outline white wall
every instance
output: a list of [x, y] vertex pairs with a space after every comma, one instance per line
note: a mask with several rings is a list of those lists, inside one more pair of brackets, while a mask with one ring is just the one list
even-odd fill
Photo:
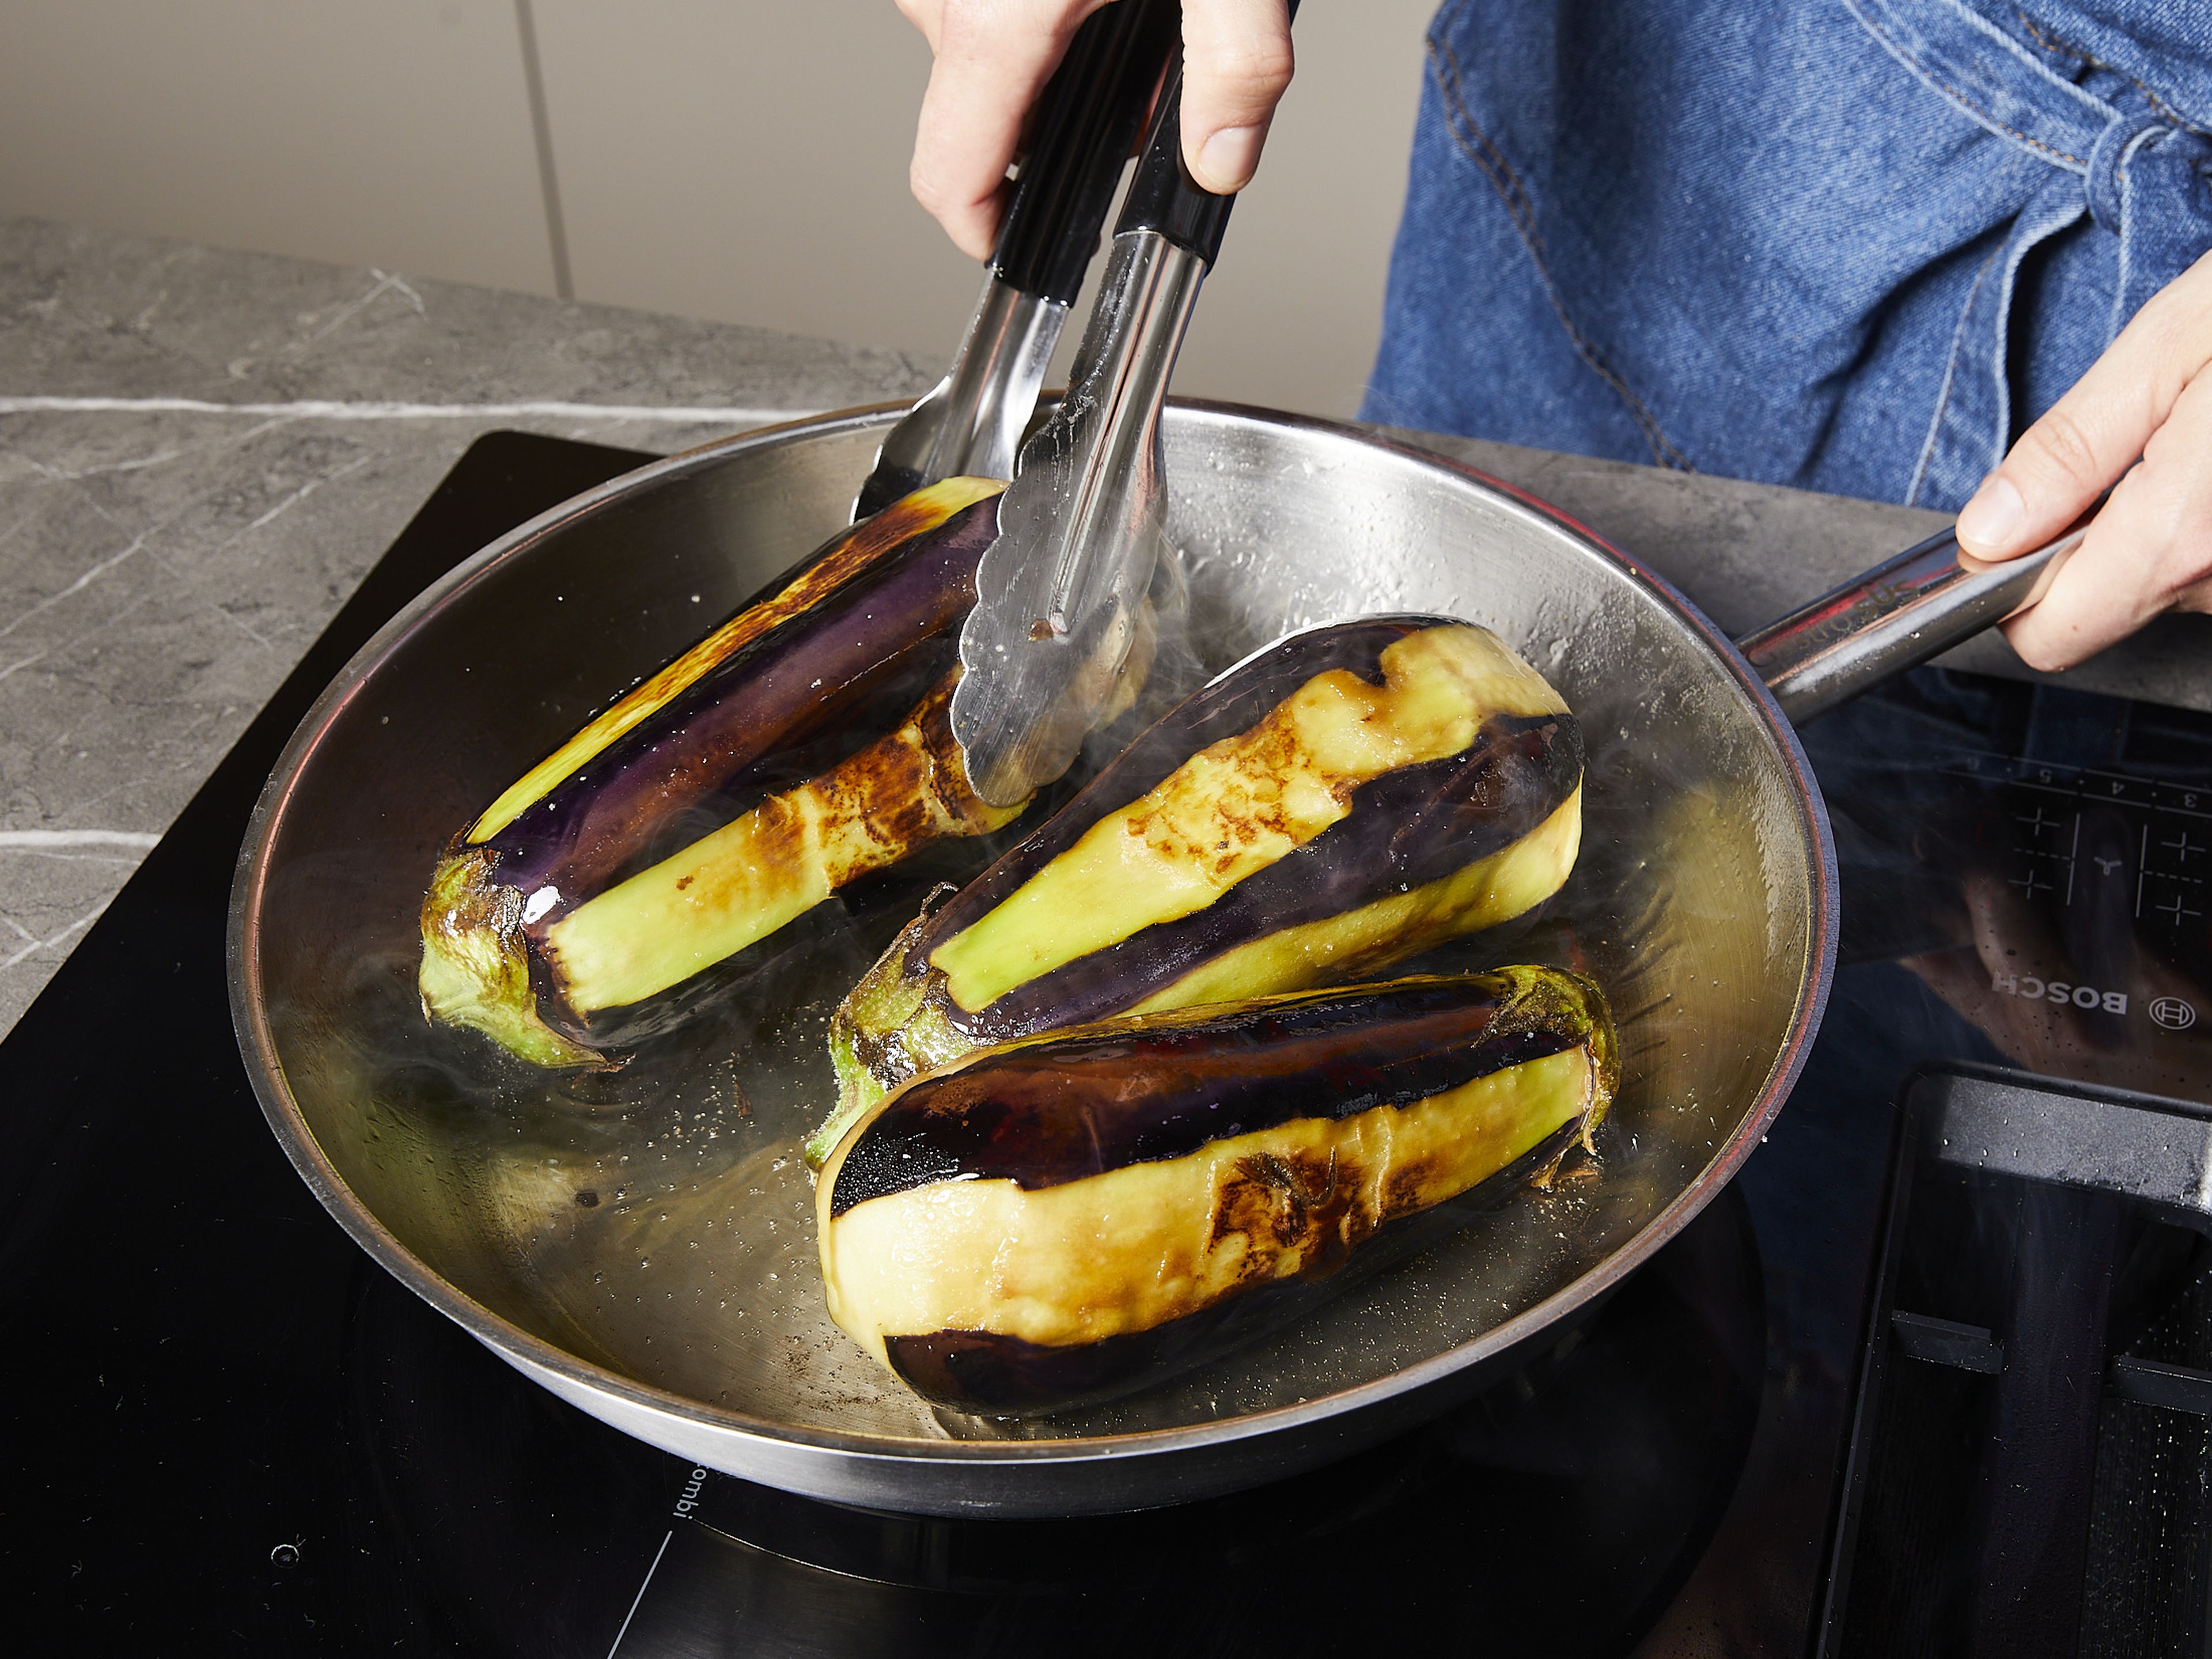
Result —
[[[21, 213], [551, 293], [556, 272], [516, 0], [0, 0], [0, 213]], [[888, 0], [525, 0], [534, 27], [568, 264], [575, 296], [946, 355], [973, 300], [979, 276], [906, 195], [905, 165], [928, 55]], [[1434, 0], [1310, 0], [1297, 27], [1300, 72], [1200, 307], [1177, 389], [1341, 416], [1355, 406], [1370, 363], [1421, 70], [1420, 32]]]

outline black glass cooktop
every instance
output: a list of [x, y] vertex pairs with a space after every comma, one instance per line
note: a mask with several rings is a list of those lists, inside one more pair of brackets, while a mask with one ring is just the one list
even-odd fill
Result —
[[530, 1384], [368, 1261], [322, 1212], [270, 1136], [235, 1052], [222, 954], [229, 881], [251, 806], [295, 723], [355, 648], [424, 584], [515, 523], [645, 459], [623, 450], [501, 434], [473, 446], [0, 1048], [0, 1322], [9, 1352], [0, 1395], [0, 1488], [13, 1614], [38, 1651], [586, 1655], [1316, 1654], [1404, 1645], [1553, 1654], [1803, 1652], [1820, 1619], [1901, 1080], [1932, 1060], [2012, 1061], [2172, 1092], [2194, 1085], [2204, 934], [2196, 868], [2212, 817], [2197, 812], [2205, 721], [1929, 673], [1814, 728], [1811, 747], [1841, 807], [1850, 955], [1804, 1085], [1737, 1184], [1589, 1322], [1504, 1383], [1430, 1427], [1304, 1477], [1187, 1509], [1069, 1522], [930, 1522], [845, 1511], [692, 1468], [599, 1425]]

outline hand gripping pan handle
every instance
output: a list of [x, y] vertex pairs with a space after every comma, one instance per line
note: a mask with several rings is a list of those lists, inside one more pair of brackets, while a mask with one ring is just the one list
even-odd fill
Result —
[[1799, 724], [2029, 608], [2042, 598], [2063, 562], [2080, 544], [2098, 506], [2050, 544], [2017, 558], [1991, 564], [1962, 553], [1953, 531], [1946, 530], [1736, 642], [1793, 722]]

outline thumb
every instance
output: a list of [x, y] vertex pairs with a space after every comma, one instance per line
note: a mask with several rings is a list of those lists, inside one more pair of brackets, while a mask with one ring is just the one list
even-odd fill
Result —
[[2063, 530], [2130, 467], [2172, 411], [2182, 392], [2212, 358], [2212, 256], [2209, 256], [2148, 301], [2075, 386], [2028, 428], [1960, 513], [1955, 531], [1961, 547], [1975, 557], [1998, 561], [2029, 551]]
[[1183, 9], [1184, 76], [1181, 116], [1184, 159], [1194, 180], [1206, 190], [1223, 195], [1240, 190], [1253, 177], [1274, 108], [1291, 80], [1295, 65], [1285, 0], [1189, 0]]

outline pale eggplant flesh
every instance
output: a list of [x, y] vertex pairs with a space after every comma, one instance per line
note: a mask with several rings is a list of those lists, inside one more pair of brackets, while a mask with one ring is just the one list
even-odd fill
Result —
[[495, 800], [446, 848], [422, 907], [420, 994], [431, 1018], [482, 1030], [514, 1054], [543, 1065], [586, 1065], [683, 1017], [708, 972], [752, 949], [840, 887], [945, 839], [989, 833], [1024, 810], [992, 808], [972, 792], [946, 720], [960, 623], [973, 603], [975, 565], [994, 536], [998, 481], [956, 477], [918, 491], [836, 538], [591, 721]]
[[1587, 979], [1548, 967], [1515, 967], [1479, 975], [1427, 975], [1106, 1021], [992, 1049], [913, 1081], [872, 1108], [835, 1146], [817, 1183], [818, 1240], [831, 1315], [860, 1345], [931, 1402], [968, 1413], [1019, 1415], [1063, 1409], [1146, 1387], [1306, 1309], [1349, 1265], [1384, 1266], [1416, 1216], [1549, 1176], [1575, 1142], [1587, 1149], [1619, 1082], [1615, 1039], [1602, 994]]
[[855, 1116], [902, 1081], [984, 1046], [1112, 1015], [1200, 1006], [1369, 975], [1449, 940], [1528, 913], [1565, 882], [1580, 844], [1582, 752], [1579, 728], [1555, 690], [1487, 629], [1436, 617], [1367, 618], [1291, 636], [1248, 659], [1179, 704], [1036, 831], [897, 939], [838, 1008], [830, 1036], [840, 1097], [806, 1150], [817, 1164]]

